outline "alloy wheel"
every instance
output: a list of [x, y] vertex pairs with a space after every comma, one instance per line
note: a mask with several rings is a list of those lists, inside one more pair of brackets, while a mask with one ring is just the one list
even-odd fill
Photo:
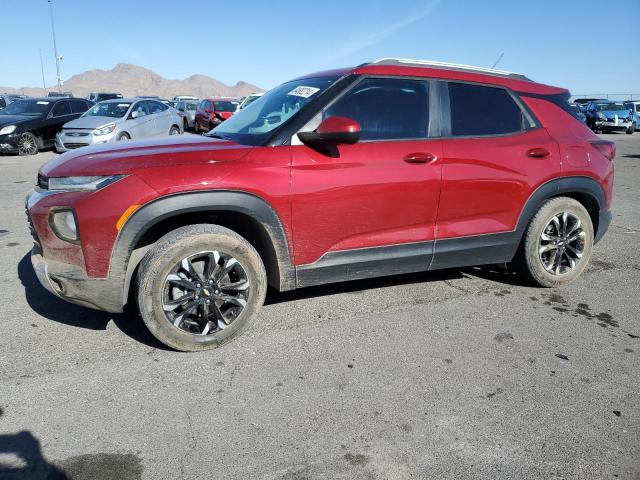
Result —
[[543, 230], [539, 240], [539, 258], [546, 271], [554, 275], [560, 275], [565, 274], [574, 269], [583, 257], [585, 246], [585, 240], [586, 234], [583, 228], [582, 223], [576, 215], [568, 212], [562, 212], [553, 216], [549, 221]]
[[186, 257], [172, 269], [165, 279], [163, 290], [163, 309], [168, 321], [184, 332], [196, 335], [211, 335], [223, 330], [239, 317], [247, 304], [251, 293], [251, 286], [245, 269], [235, 257], [220, 251], [205, 251]]
[[29, 132], [24, 132], [20, 137], [17, 143], [18, 148], [20, 155], [35, 155], [38, 151], [38, 147], [36, 138]]

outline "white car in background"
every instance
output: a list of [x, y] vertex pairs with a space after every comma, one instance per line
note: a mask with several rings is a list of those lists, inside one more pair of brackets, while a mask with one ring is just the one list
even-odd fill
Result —
[[250, 104], [262, 96], [265, 93], [253, 93], [244, 98], [240, 104], [238, 106], [236, 111], [239, 111], [245, 108]]
[[65, 124], [60, 132], [56, 135], [55, 144], [56, 149], [59, 153], [86, 146], [118, 141], [183, 134], [184, 114], [158, 100], [138, 98], [106, 100], [95, 105], [78, 118]]

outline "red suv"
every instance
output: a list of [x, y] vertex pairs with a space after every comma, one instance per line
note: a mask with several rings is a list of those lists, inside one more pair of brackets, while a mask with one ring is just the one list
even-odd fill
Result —
[[202, 131], [207, 132], [229, 118], [235, 113], [240, 102], [236, 99], [230, 98], [209, 98], [201, 101], [198, 105], [196, 109], [194, 124], [195, 133], [198, 133]]
[[239, 335], [254, 321], [264, 301], [267, 285], [281, 291], [326, 283], [436, 269], [508, 262], [535, 286], [554, 287], [573, 281], [586, 267], [594, 245], [604, 234], [611, 220], [614, 144], [600, 139], [571, 113], [568, 90], [536, 83], [519, 74], [464, 66], [389, 58], [353, 68], [312, 74], [278, 86], [204, 136], [181, 136], [82, 149], [59, 156], [41, 167], [35, 189], [26, 200], [35, 243], [31, 259], [40, 281], [51, 292], [76, 304], [119, 313], [130, 298], [136, 301], [147, 327], [162, 342], [178, 350], [201, 350], [218, 346]]

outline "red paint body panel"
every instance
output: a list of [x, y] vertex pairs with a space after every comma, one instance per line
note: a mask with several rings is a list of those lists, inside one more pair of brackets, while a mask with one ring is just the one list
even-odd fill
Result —
[[414, 141], [364, 142], [338, 147], [338, 159], [317, 152], [306, 146], [292, 146], [292, 193], [293, 239], [296, 265], [312, 263], [328, 252], [374, 246], [433, 240], [440, 185], [440, 166], [437, 161], [427, 164], [411, 164], [403, 160], [405, 156], [416, 153], [431, 153], [437, 157], [441, 157], [441, 140]]
[[[560, 175], [560, 158], [558, 145], [543, 128], [539, 128], [525, 133], [500, 137], [443, 139], [442, 192], [437, 223], [437, 238], [448, 238], [511, 231], [515, 228], [520, 212], [529, 196], [537, 187]], [[550, 156], [540, 159], [527, 157], [527, 151], [540, 146], [550, 152]]]

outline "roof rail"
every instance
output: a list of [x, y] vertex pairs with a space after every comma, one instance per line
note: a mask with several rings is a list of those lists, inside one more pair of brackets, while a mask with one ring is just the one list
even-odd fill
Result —
[[491, 75], [511, 77], [523, 80], [532, 81], [522, 74], [502, 70], [498, 70], [484, 67], [472, 66], [467, 65], [435, 61], [413, 59], [397, 58], [380, 58], [369, 63], [366, 65], [402, 65], [429, 68], [437, 68], [449, 70], [473, 72], [482, 73]]

